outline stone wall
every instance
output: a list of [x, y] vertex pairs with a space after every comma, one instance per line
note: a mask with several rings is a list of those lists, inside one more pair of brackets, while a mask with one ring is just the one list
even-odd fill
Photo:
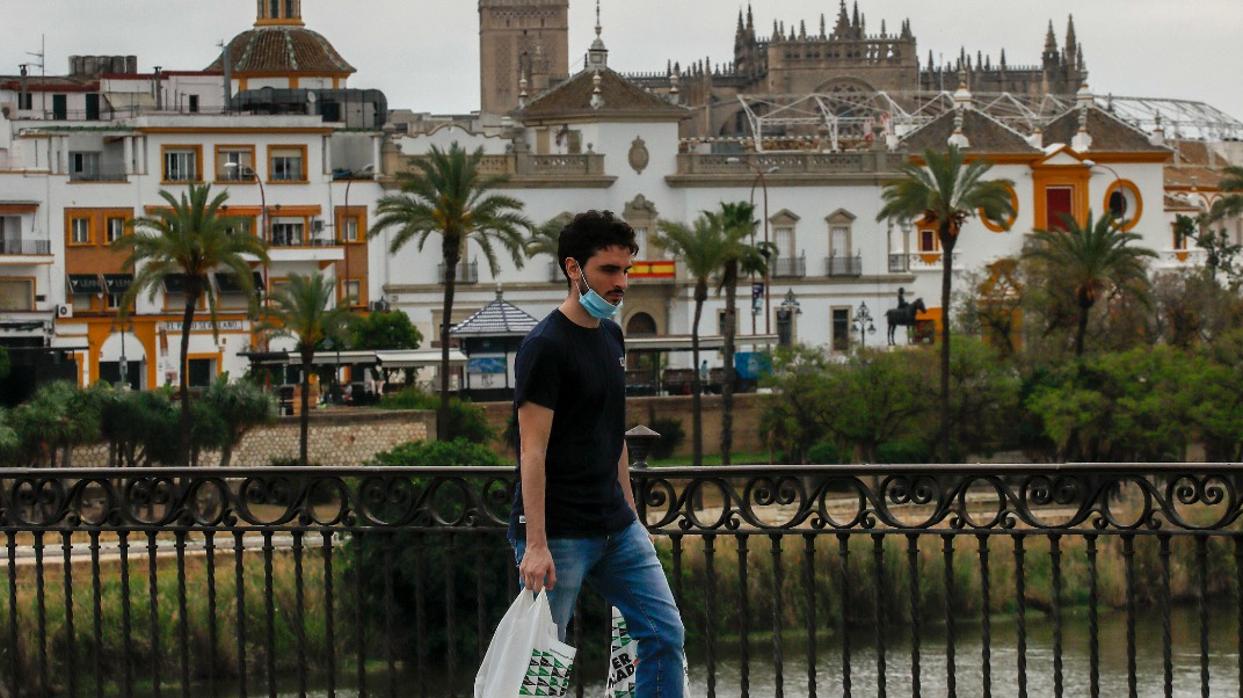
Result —
[[[377, 454], [406, 442], [432, 439], [435, 434], [436, 414], [430, 411], [400, 411], [354, 408], [346, 410], [315, 410], [310, 417], [308, 451], [310, 463], [328, 466], [362, 466]], [[234, 451], [231, 466], [267, 466], [274, 458], [295, 459], [299, 456], [300, 423], [298, 417], [280, 417], [275, 423], [248, 432]], [[107, 447], [99, 444], [74, 450], [73, 463], [78, 466], [107, 465]], [[220, 453], [208, 452], [200, 457], [199, 466], [216, 466], [220, 464]]]
[[[650, 426], [656, 419], [675, 419], [680, 421], [685, 435], [675, 454], [690, 455], [692, 448], [692, 421], [691, 396], [668, 396], [664, 397], [633, 397], [627, 399], [627, 428], [642, 424]], [[752, 393], [734, 395], [734, 453], [764, 451], [759, 425], [764, 401], [772, 396]], [[720, 395], [704, 395], [702, 401], [703, 427], [704, 454], [720, 454], [722, 399]], [[512, 403], [507, 402], [478, 403], [484, 408], [489, 421], [499, 434], [503, 432], [512, 411]], [[498, 439], [494, 447], [508, 457], [512, 457], [512, 450]]]

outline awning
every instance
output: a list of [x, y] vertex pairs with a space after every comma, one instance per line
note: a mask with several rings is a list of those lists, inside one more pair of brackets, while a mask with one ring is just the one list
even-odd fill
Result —
[[133, 274], [104, 274], [104, 283], [108, 293], [115, 295], [123, 294], [129, 290], [133, 280]]
[[[625, 339], [625, 351], [653, 352], [692, 351], [692, 337], [688, 335], [629, 337]], [[778, 334], [763, 334], [749, 335], [737, 334], [735, 338], [735, 347], [751, 345], [775, 345], [779, 343]], [[699, 350], [719, 350], [724, 348], [724, 337], [720, 335], [699, 336]]]
[[[440, 349], [429, 349], [427, 350], [380, 351], [376, 352], [381, 367], [394, 369], [401, 368], [413, 368], [438, 365], [442, 358]], [[451, 365], [464, 365], [467, 361], [466, 355], [459, 350], [451, 349], [449, 353], [449, 361]]]
[[169, 274], [164, 277], [163, 282], [165, 292], [171, 294], [179, 294], [184, 293], [186, 282], [186, 276], [183, 274]]
[[[236, 274], [225, 272], [219, 272], [215, 274], [215, 280], [217, 287], [221, 293], [231, 293], [235, 294], [244, 292]], [[257, 292], [261, 292], [264, 287], [262, 273], [255, 271], [252, 278], [253, 289]]]
[[78, 295], [101, 294], [103, 287], [98, 274], [69, 274], [68, 278], [70, 293]]

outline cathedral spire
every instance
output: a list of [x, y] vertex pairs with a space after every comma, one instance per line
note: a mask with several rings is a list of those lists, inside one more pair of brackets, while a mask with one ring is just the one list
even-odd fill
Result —
[[746, 17], [746, 28], [749, 33], [753, 33], [754, 29], [754, 19], [752, 7], [750, 3], [748, 3]]
[[851, 26], [852, 28], [857, 29], [860, 27], [860, 17], [857, 0], [854, 0], [853, 5], [852, 21]]
[[887, 37], [886, 21], [882, 18], [881, 24], [880, 37]]
[[844, 38], [849, 35], [850, 25], [850, 21], [846, 6], [845, 0], [840, 0], [839, 13], [833, 33], [835, 37]]
[[1065, 41], [1065, 47], [1068, 58], [1068, 63], [1072, 66], [1076, 65], [1075, 55], [1078, 47], [1078, 43], [1074, 25], [1073, 14], [1068, 16], [1068, 22]]
[[736, 34], [740, 35], [743, 33], [745, 28], [743, 12], [740, 8], [738, 15]]
[[1042, 57], [1045, 67], [1056, 65], [1060, 62], [1060, 54], [1058, 50], [1056, 37], [1054, 33], [1052, 21], [1050, 20], [1048, 24], [1045, 45]]
[[820, 38], [822, 39], [826, 38], [826, 18], [824, 13], [821, 13], [820, 18]]

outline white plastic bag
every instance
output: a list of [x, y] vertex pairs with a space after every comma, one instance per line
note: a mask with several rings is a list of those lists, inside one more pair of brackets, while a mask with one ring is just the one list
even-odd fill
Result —
[[[635, 641], [629, 636], [625, 619], [617, 608], [613, 606], [612, 612], [610, 656], [606, 686], [605, 698], [635, 698], [635, 677], [638, 661]], [[688, 666], [684, 655], [684, 698], [691, 698]]]
[[542, 591], [535, 595], [523, 590], [499, 623], [476, 677], [474, 692], [474, 698], [514, 698], [518, 696], [546, 696], [559, 698], [566, 695], [569, 685], [568, 677], [576, 653], [575, 649], [559, 640], [546, 592]]

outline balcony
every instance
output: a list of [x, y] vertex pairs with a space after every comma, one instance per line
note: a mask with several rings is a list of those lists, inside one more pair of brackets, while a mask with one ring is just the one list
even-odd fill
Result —
[[345, 260], [344, 249], [340, 243], [330, 237], [311, 236], [305, 237], [290, 235], [274, 234], [269, 244], [268, 252], [270, 260], [274, 262], [327, 262]]
[[757, 171], [774, 171], [768, 176], [772, 179], [784, 178], [862, 175], [897, 171], [905, 156], [879, 151], [839, 152], [831, 153], [805, 152], [718, 154], [682, 153], [677, 156], [677, 178], [691, 178], [705, 176], [728, 176], [753, 178]]
[[109, 167], [91, 171], [69, 172], [69, 178], [70, 182], [77, 183], [123, 183], [128, 181], [128, 176], [122, 167]]
[[46, 256], [51, 255], [50, 240], [15, 239], [0, 239], [0, 256]]
[[1171, 269], [1200, 267], [1205, 265], [1207, 261], [1207, 250], [1197, 247], [1182, 249], [1168, 249], [1160, 251], [1157, 266], [1163, 268]]
[[[889, 258], [889, 272], [894, 273], [920, 272], [927, 271], [938, 271], [942, 269], [942, 260], [943, 254], [939, 252], [915, 252], [911, 253], [890, 253]], [[956, 251], [953, 255], [953, 261], [956, 265], [961, 257]]]
[[857, 277], [862, 275], [862, 258], [860, 253], [852, 256], [848, 255], [841, 256], [831, 255], [825, 259], [825, 275], [829, 277]]
[[[1163, 675], [1174, 675], [1180, 694], [1234, 694], [1233, 643], [1242, 631], [1235, 591], [1239, 466], [1235, 464], [1097, 464], [760, 466], [647, 468], [634, 442], [631, 479], [640, 521], [651, 535], [687, 627], [693, 695], [756, 695], [842, 695], [843, 676], [851, 676], [854, 696], [879, 695], [885, 685], [922, 687], [924, 695], [944, 695], [955, 680], [964, 693], [1014, 695], [1013, 687], [1031, 685], [1035, 695], [1065, 684], [1068, 695], [1120, 695], [1125, 685], [1159, 686]], [[468, 695], [486, 641], [519, 589], [505, 530], [516, 471], [506, 467], [78, 468], [67, 470], [0, 469], [0, 495], [9, 529], [10, 579], [21, 579], [16, 613], [28, 631], [11, 634], [0, 685], [24, 687], [22, 695], [79, 695], [98, 685], [108, 694], [125, 694], [150, 679], [168, 694], [211, 695], [249, 681], [254, 693], [279, 684], [322, 695], [364, 683], [377, 695], [418, 695], [409, 678], [435, 676], [427, 696]], [[584, 656], [607, 657], [608, 618], [585, 604], [568, 641]], [[599, 683], [604, 661], [574, 667], [573, 682]], [[92, 580], [105, 591], [92, 605]], [[71, 561], [74, 576], [62, 574], [61, 560]]]
[[[479, 282], [478, 266], [478, 262], [461, 262], [456, 266], [455, 280], [455, 284], [475, 284]], [[445, 284], [445, 265], [442, 263], [437, 266], [437, 273], [438, 283]]]
[[774, 259], [769, 271], [770, 278], [802, 278], [806, 276], [806, 259], [804, 255], [799, 257], [778, 257]]

